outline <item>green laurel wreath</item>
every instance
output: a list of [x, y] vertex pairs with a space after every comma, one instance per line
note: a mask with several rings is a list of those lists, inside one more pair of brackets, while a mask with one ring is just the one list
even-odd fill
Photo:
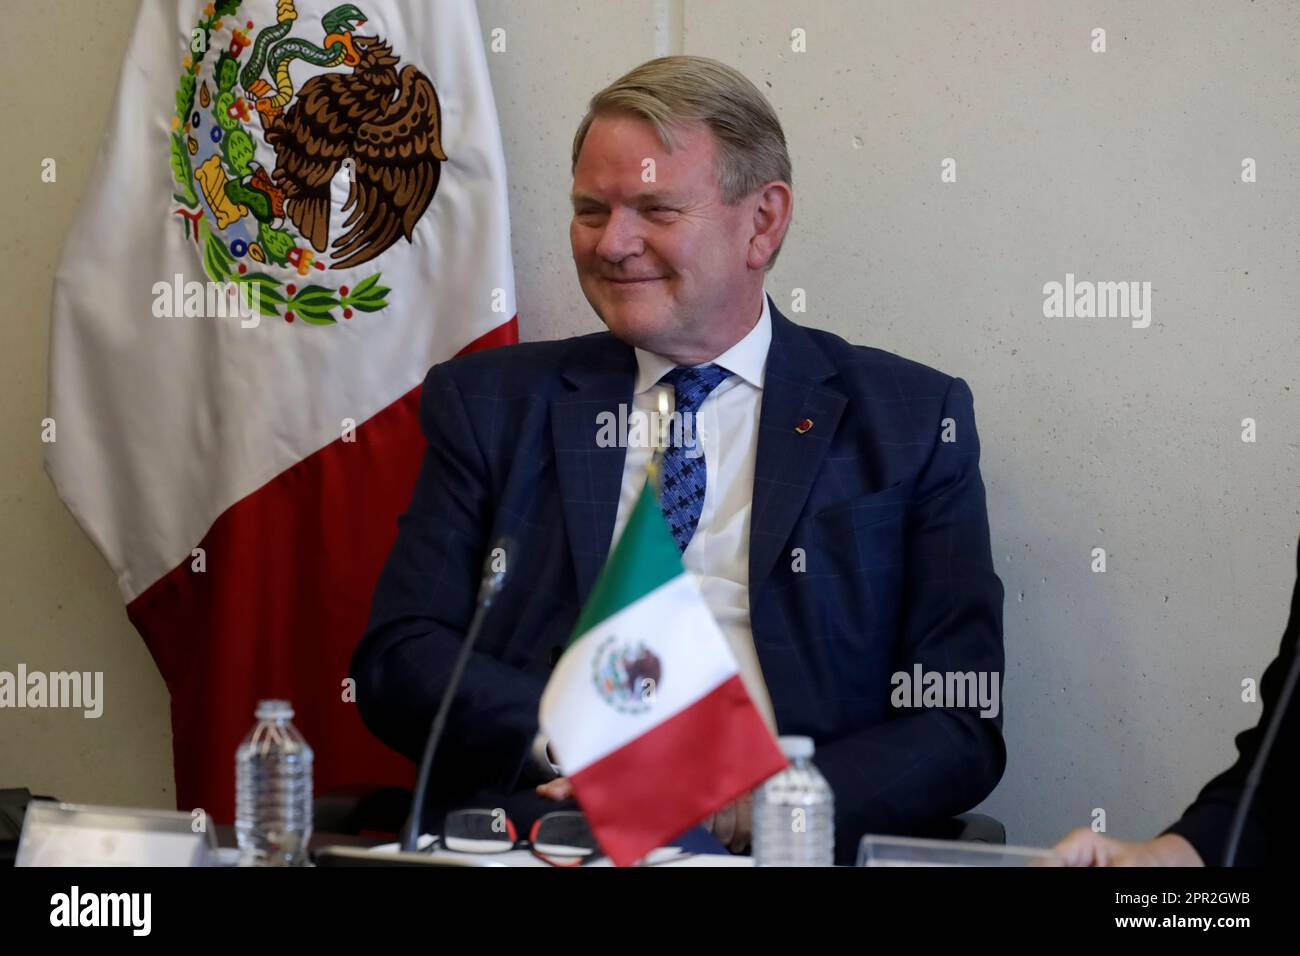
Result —
[[[337, 291], [318, 285], [310, 285], [289, 293], [280, 279], [265, 273], [238, 274], [236, 261], [220, 237], [211, 230], [204, 219], [198, 227], [203, 245], [203, 262], [205, 271], [215, 283], [233, 282], [239, 285], [242, 303], [247, 307], [256, 304], [261, 315], [273, 317], [281, 316], [281, 310], [314, 325], [328, 325], [338, 322], [332, 313], [336, 309], [353, 309], [364, 312], [376, 312], [387, 305], [385, 296], [392, 289], [377, 285], [381, 274], [375, 273], [344, 293], [346, 286]], [[258, 286], [255, 297], [251, 290], [253, 285]]]

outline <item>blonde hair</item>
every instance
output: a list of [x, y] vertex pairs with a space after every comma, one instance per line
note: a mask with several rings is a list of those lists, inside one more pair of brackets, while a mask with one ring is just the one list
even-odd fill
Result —
[[[777, 115], [765, 97], [743, 74], [722, 62], [706, 57], [681, 55], [655, 58], [633, 69], [594, 95], [573, 139], [571, 175], [575, 171], [581, 147], [596, 116], [633, 115], [651, 123], [664, 147], [671, 153], [679, 143], [673, 128], [696, 122], [704, 122], [715, 136], [715, 171], [723, 202], [732, 206], [767, 182], [779, 180], [792, 185], [791, 165], [784, 134]], [[780, 245], [765, 267], [772, 268], [780, 251]]]

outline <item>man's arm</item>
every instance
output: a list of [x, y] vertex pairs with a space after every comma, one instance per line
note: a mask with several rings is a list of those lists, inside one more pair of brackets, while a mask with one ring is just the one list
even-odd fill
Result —
[[[1207, 865], [1221, 865], [1233, 815], [1267, 726], [1279, 706], [1284, 682], [1295, 658], [1300, 632], [1300, 544], [1297, 551], [1297, 578], [1293, 591], [1289, 621], [1283, 635], [1278, 656], [1267, 666], [1260, 684], [1261, 716], [1256, 725], [1238, 734], [1235, 741], [1240, 756], [1232, 766], [1209, 782], [1181, 818], [1164, 832], [1186, 838]], [[1289, 773], [1300, 743], [1300, 706], [1294, 693], [1271, 748], [1269, 760], [1257, 790], [1239, 844], [1237, 863], [1258, 865], [1271, 859], [1292, 861], [1295, 837], [1290, 851], [1284, 849], [1282, 835], [1295, 833], [1291, 807], [1283, 804], [1284, 797], [1294, 797], [1294, 790], [1284, 785], [1282, 777], [1285, 767]]]
[[[965, 382], [956, 378], [949, 386], [940, 420], [934, 422], [935, 446], [918, 482], [908, 521], [901, 623], [895, 669], [909, 673], [918, 662], [924, 671], [983, 673], [986, 682], [997, 681], [997, 716], [980, 717], [980, 707], [896, 709], [888, 722], [819, 746], [814, 760], [836, 794], [837, 863], [852, 864], [858, 837], [865, 832], [909, 832], [967, 810], [992, 792], [1005, 767], [1005, 748], [1001, 734], [1002, 622], [1003, 587], [993, 568], [983, 484], [978, 467], [979, 451], [971, 393]], [[942, 441], [946, 419], [952, 419], [954, 441]]]
[[[1297, 579], [1293, 591], [1291, 611], [1278, 655], [1265, 671], [1260, 690], [1263, 709], [1258, 724], [1236, 736], [1239, 758], [1234, 765], [1208, 783], [1182, 817], [1157, 838], [1143, 842], [1118, 841], [1085, 829], [1074, 830], [1057, 844], [1056, 850], [1068, 865], [1079, 866], [1188, 866], [1221, 865], [1235, 811], [1268, 724], [1280, 706], [1284, 683], [1296, 656], [1300, 630], [1300, 544], [1297, 550]], [[1291, 862], [1296, 858], [1295, 830], [1290, 818], [1290, 807], [1284, 805], [1283, 767], [1288, 774], [1300, 741], [1297, 712], [1300, 708], [1293, 696], [1281, 724], [1244, 827], [1236, 859], [1237, 864], [1252, 865], [1273, 862]]]
[[[359, 710], [368, 728], [387, 744], [417, 762], [474, 610], [494, 512], [489, 471], [459, 389], [445, 365], [432, 367], [425, 381], [420, 408], [421, 425], [428, 442], [410, 506], [400, 519], [397, 538], [376, 586], [367, 630], [351, 660]], [[477, 651], [472, 654], [449, 715], [432, 779], [462, 788], [495, 787], [512, 790], [538, 730], [538, 705], [545, 682]]]

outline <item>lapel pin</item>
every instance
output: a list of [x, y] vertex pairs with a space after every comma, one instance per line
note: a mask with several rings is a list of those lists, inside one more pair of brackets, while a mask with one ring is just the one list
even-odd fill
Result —
[[795, 425], [795, 432], [802, 435], [812, 429], [814, 423], [811, 419], [805, 418]]

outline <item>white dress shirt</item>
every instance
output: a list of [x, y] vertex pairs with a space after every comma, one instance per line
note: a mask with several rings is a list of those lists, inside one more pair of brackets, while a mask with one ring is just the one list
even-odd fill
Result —
[[[683, 555], [683, 563], [700, 585], [704, 598], [736, 657], [744, 685], [775, 734], [775, 720], [752, 638], [748, 595], [749, 534], [763, 384], [772, 331], [767, 297], [764, 292], [756, 325], [738, 342], [711, 362], [732, 373], [709, 394], [695, 415], [694, 428], [706, 461], [706, 491], [698, 525]], [[634, 392], [634, 410], [647, 414], [659, 409], [659, 392], [666, 393], [669, 414], [674, 410], [674, 387], [657, 382], [676, 365], [668, 358], [636, 348], [638, 371]], [[617, 540], [640, 494], [656, 436], [649, 428], [650, 444], [628, 448], [611, 548]]]
[[[771, 336], [771, 320], [767, 296], [764, 290], [757, 323], [739, 342], [707, 364], [717, 364], [732, 373], [705, 398], [695, 416], [696, 438], [704, 453], [706, 466], [706, 490], [699, 523], [683, 555], [683, 563], [699, 584], [704, 598], [734, 654], [744, 685], [773, 733], [777, 731], [772, 707], [752, 638], [748, 586], [750, 523], [763, 384]], [[627, 447], [618, 509], [610, 547], [611, 553], [641, 492], [658, 436], [654, 429], [629, 427], [630, 436], [647, 435], [648, 442]], [[629, 421], [638, 413], [648, 416], [660, 410], [659, 393], [666, 394], [668, 413], [675, 411], [674, 387], [657, 382], [676, 365], [672, 360], [636, 347], [635, 352], [638, 369]], [[533, 746], [533, 759], [542, 767], [561, 772], [546, 756], [544, 735], [539, 735]]]

